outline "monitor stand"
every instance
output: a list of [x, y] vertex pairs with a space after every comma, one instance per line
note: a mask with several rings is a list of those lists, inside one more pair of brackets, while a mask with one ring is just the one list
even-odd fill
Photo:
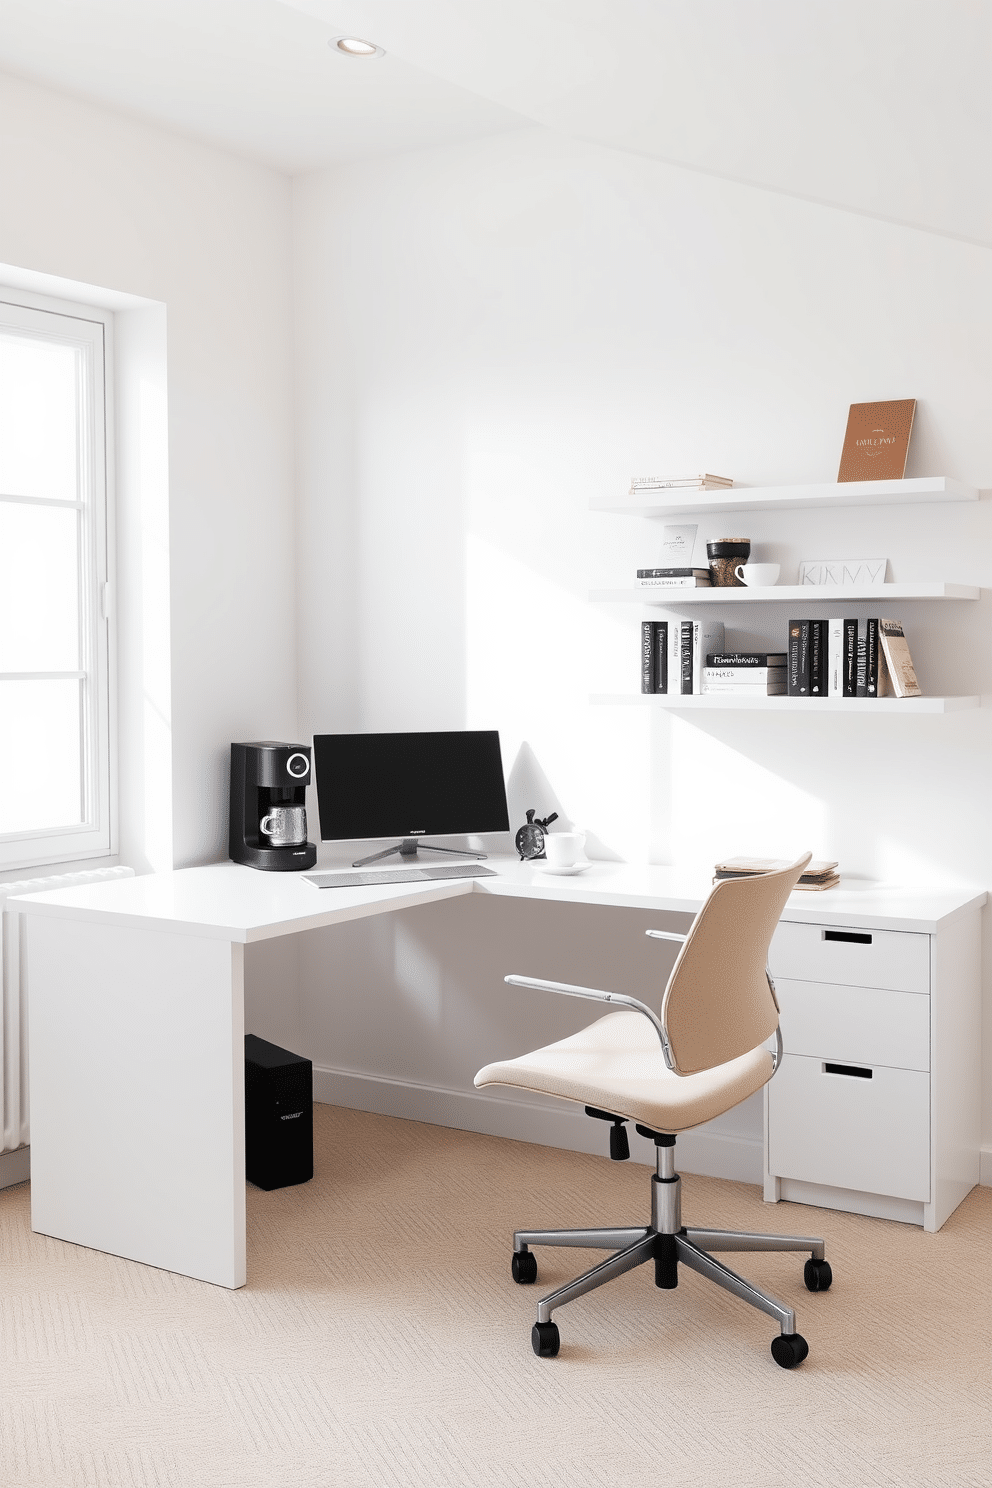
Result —
[[351, 866], [358, 867], [397, 854], [403, 857], [416, 857], [419, 851], [426, 851], [456, 855], [479, 860], [487, 858], [488, 854], [434, 846], [413, 838], [406, 838], [400, 843], [392, 847], [356, 860]]

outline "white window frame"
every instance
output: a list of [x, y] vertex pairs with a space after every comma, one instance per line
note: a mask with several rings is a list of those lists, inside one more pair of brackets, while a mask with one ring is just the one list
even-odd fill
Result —
[[0, 873], [22, 868], [114, 856], [117, 850], [116, 710], [116, 646], [111, 618], [113, 585], [114, 522], [112, 450], [113, 314], [100, 308], [12, 290], [0, 285], [0, 327], [78, 348], [86, 371], [81, 392], [79, 483], [76, 502], [20, 497], [0, 492], [0, 499], [50, 506], [73, 506], [80, 514], [79, 589], [80, 673], [2, 673], [2, 679], [80, 676], [82, 693], [80, 750], [82, 819], [78, 825], [0, 834]]

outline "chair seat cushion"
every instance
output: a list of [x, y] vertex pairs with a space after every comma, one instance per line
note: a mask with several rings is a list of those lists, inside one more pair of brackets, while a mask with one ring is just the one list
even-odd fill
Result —
[[647, 1018], [635, 1012], [611, 1012], [577, 1034], [519, 1057], [486, 1065], [475, 1077], [475, 1086], [506, 1085], [574, 1101], [620, 1115], [665, 1133], [679, 1133], [724, 1113], [765, 1085], [773, 1072], [772, 1054], [763, 1046], [715, 1068], [684, 1076], [673, 1074], [665, 1064], [658, 1034]]

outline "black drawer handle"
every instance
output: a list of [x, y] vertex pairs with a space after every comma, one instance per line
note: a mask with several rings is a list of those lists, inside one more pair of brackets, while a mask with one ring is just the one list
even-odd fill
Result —
[[827, 941], [872, 945], [872, 935], [868, 933], [863, 933], [828, 930], [823, 930], [823, 939]]
[[830, 1062], [825, 1062], [823, 1066], [824, 1073], [864, 1079], [871, 1079], [873, 1075], [873, 1069]]

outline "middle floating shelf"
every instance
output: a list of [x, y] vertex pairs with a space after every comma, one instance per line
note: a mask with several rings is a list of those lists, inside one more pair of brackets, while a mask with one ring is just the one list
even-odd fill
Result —
[[873, 602], [880, 605], [890, 600], [978, 600], [981, 592], [978, 586], [921, 580], [907, 583], [889, 583], [879, 586], [776, 585], [763, 587], [675, 588], [634, 587], [621, 589], [593, 589], [589, 597], [593, 602], [642, 604], [667, 607], [702, 604], [713, 605], [748, 603], [828, 604], [841, 609], [846, 602]]

